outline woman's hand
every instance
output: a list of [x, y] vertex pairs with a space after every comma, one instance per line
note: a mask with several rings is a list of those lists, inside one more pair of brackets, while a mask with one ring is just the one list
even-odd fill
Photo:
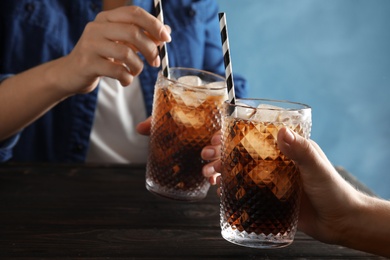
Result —
[[123, 86], [129, 85], [132, 81], [134, 76], [138, 75], [143, 69], [143, 63], [138, 55], [142, 54], [151, 66], [159, 67], [160, 63], [157, 46], [163, 43], [171, 40], [169, 28], [165, 27], [159, 20], [141, 8], [136, 6], [125, 6], [98, 14], [95, 20], [87, 25], [79, 41], [71, 53], [67, 56], [63, 58], [60, 74], [58, 75], [62, 81], [62, 86], [69, 94], [80, 93], [87, 93], [93, 90], [96, 86], [100, 76], [106, 76], [119, 80]]
[[[88, 93], [95, 89], [101, 76], [106, 76], [119, 80], [125, 86], [130, 84], [135, 76], [143, 70], [143, 63], [138, 55], [142, 54], [148, 63], [155, 67], [160, 65], [157, 46], [170, 40], [170, 28], [165, 26], [156, 18], [141, 8], [134, 6], [127, 6], [100, 13], [93, 22], [88, 24], [73, 51], [68, 55], [32, 68], [7, 79], [0, 83], [0, 121], [3, 125], [0, 129], [0, 141], [16, 133], [37, 119], [63, 99], [78, 93]], [[26, 89], [26, 82], [30, 85]], [[15, 115], [14, 111], [19, 111]]]
[[221, 163], [220, 159], [221, 155], [221, 142], [222, 132], [218, 130], [213, 136], [211, 140], [211, 145], [207, 146], [202, 149], [201, 156], [203, 160], [210, 161], [210, 162], [203, 167], [202, 172], [205, 177], [209, 179], [210, 184], [215, 185], [219, 183], [221, 168]]

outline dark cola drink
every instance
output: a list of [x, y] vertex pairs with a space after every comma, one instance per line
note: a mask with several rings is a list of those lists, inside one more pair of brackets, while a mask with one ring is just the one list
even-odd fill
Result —
[[154, 193], [171, 199], [191, 201], [203, 199], [206, 195], [210, 185], [208, 181], [202, 174], [202, 168], [205, 163], [200, 156], [202, 148], [210, 144], [210, 140], [213, 134], [221, 128], [221, 111], [223, 103], [226, 99], [227, 91], [222, 77], [205, 72], [193, 76], [191, 73], [200, 71], [190, 70], [190, 75], [183, 75], [183, 70], [175, 80], [168, 80], [160, 74], [157, 82], [155, 91], [149, 152], [146, 177], [146, 186], [148, 190]]

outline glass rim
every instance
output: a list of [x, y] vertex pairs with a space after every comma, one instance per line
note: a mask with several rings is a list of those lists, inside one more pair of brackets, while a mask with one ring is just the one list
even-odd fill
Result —
[[[204, 88], [205, 84], [200, 85], [202, 86], [197, 86], [189, 85], [185, 83], [177, 82], [179, 81], [169, 78], [165, 77], [162, 72], [162, 70], [159, 71], [159, 74], [166, 80], [177, 85], [182, 86], [186, 88], [197, 90], [220, 90], [227, 89], [226, 81], [224, 77], [218, 74], [204, 70], [200, 69], [183, 67], [171, 67], [169, 68], [170, 72], [169, 72], [170, 74], [172, 70], [181, 71], [188, 71], [197, 72], [198, 74], [202, 74], [212, 76], [221, 79], [220, 81], [214, 81], [215, 82], [223, 82], [225, 83], [223, 87], [212, 87]], [[213, 83], [212, 81], [208, 84]], [[195, 73], [192, 75], [196, 75]]]
[[309, 105], [302, 103], [293, 101], [285, 100], [281, 100], [262, 98], [236, 98], [235, 100], [236, 104], [232, 104], [229, 100], [224, 101], [224, 104], [228, 105], [235, 108], [237, 107], [244, 108], [252, 108], [258, 110], [280, 110], [280, 108], [275, 108], [267, 107], [261, 108], [250, 106], [244, 103], [245, 104], [239, 104], [239, 101], [260, 101], [274, 103], [274, 105], [281, 104], [291, 104], [300, 107], [295, 107], [287, 108], [281, 107], [285, 110], [294, 111], [304, 110], [307, 109], [311, 110], [312, 109]]

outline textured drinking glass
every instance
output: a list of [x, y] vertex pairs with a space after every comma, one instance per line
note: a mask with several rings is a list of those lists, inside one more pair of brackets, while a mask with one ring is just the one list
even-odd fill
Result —
[[281, 153], [277, 145], [277, 132], [283, 127], [287, 127], [305, 138], [309, 138], [311, 129], [311, 108], [306, 105], [292, 102], [257, 99], [238, 99], [235, 106], [225, 101], [222, 119], [222, 165], [220, 222], [222, 235], [226, 240], [239, 245], [257, 248], [277, 248], [286, 246], [292, 243], [296, 233], [301, 193], [301, 184], [299, 171], [294, 162]]
[[223, 103], [227, 98], [227, 92], [224, 78], [215, 74], [200, 70], [184, 68], [170, 68], [168, 78], [159, 73], [155, 88], [153, 107], [149, 154], [146, 173], [146, 188], [153, 193], [169, 198], [178, 200], [193, 201], [203, 199], [207, 194], [210, 185], [208, 181], [202, 174], [202, 168], [205, 163], [200, 156], [201, 151], [204, 146], [209, 145], [212, 135], [221, 128], [221, 116]]

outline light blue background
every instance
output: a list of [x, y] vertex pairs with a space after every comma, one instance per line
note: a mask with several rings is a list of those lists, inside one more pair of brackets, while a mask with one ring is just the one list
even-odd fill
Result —
[[390, 176], [388, 167], [390, 162], [390, 25], [390, 0], [218, 0], [220, 11], [226, 12], [233, 70], [245, 76], [251, 85], [250, 96], [257, 97], [291, 100], [306, 103], [312, 106], [313, 125], [312, 130], [312, 139], [319, 143], [333, 164], [342, 166], [381, 197], [390, 199]]

